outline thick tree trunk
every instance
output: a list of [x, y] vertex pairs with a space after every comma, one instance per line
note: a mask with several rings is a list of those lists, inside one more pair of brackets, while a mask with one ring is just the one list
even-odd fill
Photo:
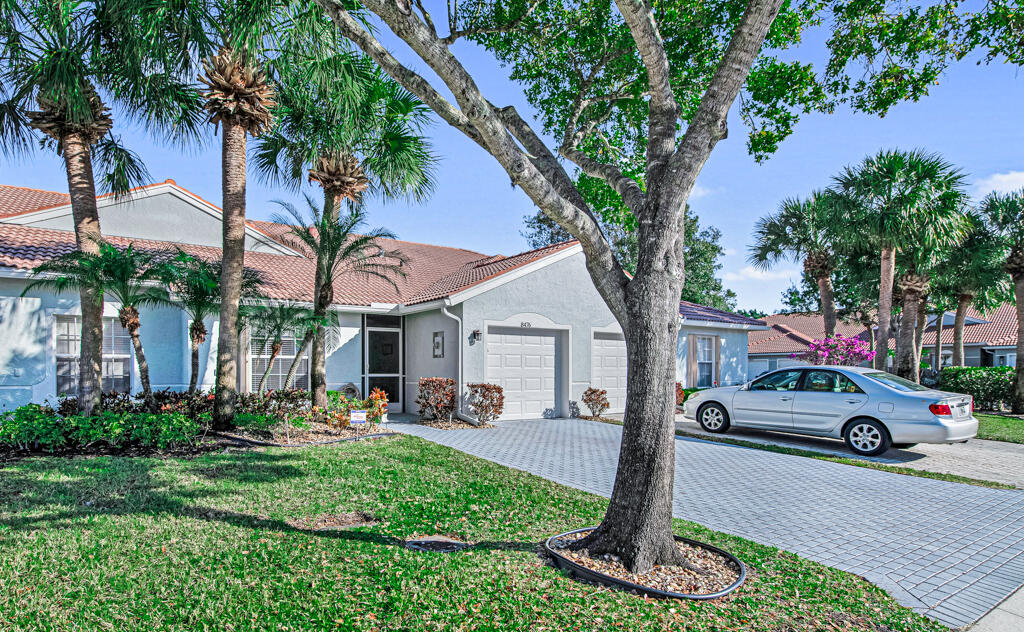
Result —
[[141, 339], [138, 333], [139, 329], [137, 326], [129, 329], [129, 333], [138, 365], [140, 380], [147, 409], [152, 412], [156, 410], [155, 400], [152, 393], [150, 380], [148, 363], [145, 356]]
[[[63, 152], [72, 210], [77, 246], [80, 251], [97, 254], [102, 237], [97, 206], [90, 146], [87, 140], [76, 134], [70, 134], [63, 139]], [[102, 385], [103, 302], [99, 288], [83, 287], [79, 289], [82, 327], [80, 345], [78, 397], [81, 414], [88, 416], [93, 414], [101, 407]]]
[[286, 377], [283, 387], [286, 389], [291, 389], [303, 354], [313, 338], [313, 334], [311, 331], [307, 331], [300, 347], [297, 351], [296, 355], [291, 364]]
[[955, 315], [952, 354], [952, 366], [965, 366], [964, 349], [964, 338], [965, 324], [967, 312], [973, 299], [973, 295], [967, 294], [960, 294], [958, 298], [958, 303]]
[[1012, 412], [1016, 414], [1024, 414], [1024, 274], [1015, 274], [1012, 278], [1014, 286], [1014, 293], [1016, 305], [1017, 327], [1015, 385], [1014, 396], [1011, 402]]
[[273, 361], [278, 360], [278, 355], [281, 355], [281, 341], [279, 340], [274, 342], [270, 352], [270, 362], [266, 363], [266, 371], [263, 372], [263, 376], [259, 380], [259, 386], [256, 387], [256, 392], [261, 393], [263, 392], [263, 388], [266, 384], [266, 379], [270, 374], [273, 369]]
[[244, 266], [246, 173], [246, 132], [244, 128], [225, 119], [223, 123], [222, 165], [223, 223], [222, 269], [220, 288], [220, 316], [214, 413], [214, 429], [230, 427], [234, 415], [237, 396], [237, 367], [239, 348], [238, 313]]
[[830, 337], [834, 336], [837, 324], [837, 318], [834, 301], [834, 294], [830, 274], [821, 274], [817, 279], [817, 283], [819, 290], [821, 306], [824, 320], [825, 332], [825, 337]]
[[902, 304], [903, 309], [900, 321], [896, 373], [900, 376], [913, 381], [919, 381], [919, 364], [915, 362], [916, 350], [915, 335], [920, 305], [920, 296], [915, 290], [904, 290]]
[[890, 335], [890, 326], [892, 311], [892, 293], [895, 274], [895, 252], [893, 248], [882, 248], [880, 260], [880, 278], [878, 308], [878, 337], [877, 335], [879, 353], [875, 356], [875, 369], [886, 370], [888, 353], [888, 343]]

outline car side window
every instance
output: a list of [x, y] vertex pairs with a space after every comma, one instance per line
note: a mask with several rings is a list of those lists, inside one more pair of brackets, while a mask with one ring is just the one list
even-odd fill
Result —
[[795, 391], [800, 379], [801, 370], [791, 370], [789, 371], [781, 371], [764, 376], [751, 383], [750, 391]]
[[851, 393], [861, 393], [863, 392], [851, 379], [844, 375], [835, 371], [817, 370], [809, 370], [805, 377], [801, 390], [805, 391], [814, 392]]

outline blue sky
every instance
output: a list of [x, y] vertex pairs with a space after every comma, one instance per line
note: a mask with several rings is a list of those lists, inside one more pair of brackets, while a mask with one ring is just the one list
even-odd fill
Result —
[[[969, 173], [973, 193], [979, 196], [992, 189], [1009, 190], [1024, 187], [1024, 127], [1021, 123], [1024, 79], [1015, 67], [1001, 64], [981, 65], [965, 62], [951, 69], [923, 102], [898, 105], [883, 119], [842, 110], [832, 115], [810, 115], [801, 120], [794, 134], [768, 162], [758, 165], [745, 152], [745, 131], [739, 119], [730, 121], [731, 137], [720, 143], [702, 173], [690, 203], [704, 224], [720, 228], [726, 253], [722, 275], [726, 286], [737, 292], [740, 307], [777, 310], [781, 291], [799, 277], [799, 264], [783, 264], [766, 273], [750, 269], [745, 260], [752, 224], [787, 196], [800, 196], [829, 184], [831, 176], [841, 168], [885, 147], [920, 148], [939, 152]], [[527, 248], [520, 234], [523, 215], [534, 212], [528, 197], [510, 186], [507, 175], [488, 154], [440, 121], [427, 131], [440, 158], [436, 193], [424, 204], [370, 202], [370, 224], [389, 228], [402, 239], [462, 247], [486, 253], [510, 254]], [[219, 138], [211, 136], [204, 147], [184, 150], [154, 142], [139, 131], [122, 126], [114, 129], [143, 157], [155, 181], [173, 178], [178, 184], [219, 205], [221, 199]], [[475, 74], [483, 91], [496, 105], [514, 104], [525, 115], [531, 112], [520, 91], [486, 52], [461, 43], [456, 50]], [[44, 151], [13, 162], [0, 163], [1, 183], [66, 191], [66, 181], [59, 158]], [[248, 191], [248, 216], [267, 220], [279, 209], [271, 200], [300, 201], [298, 193], [268, 188], [251, 176]], [[803, 59], [820, 58], [820, 48], [809, 39]]]

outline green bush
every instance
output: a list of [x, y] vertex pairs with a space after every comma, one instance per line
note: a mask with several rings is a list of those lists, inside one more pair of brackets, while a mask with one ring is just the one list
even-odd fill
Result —
[[105, 411], [90, 417], [75, 415], [62, 416], [51, 408], [35, 404], [28, 404], [0, 415], [0, 445], [19, 449], [51, 451], [69, 448], [86, 448], [102, 445], [119, 448], [132, 446], [146, 448], [166, 449], [194, 444], [209, 416], [192, 417], [179, 412], [165, 412], [157, 413]]
[[941, 370], [939, 389], [973, 396], [975, 409], [999, 410], [1004, 404], [1009, 405], [1013, 396], [1013, 391], [1015, 371], [1014, 367], [947, 367]]

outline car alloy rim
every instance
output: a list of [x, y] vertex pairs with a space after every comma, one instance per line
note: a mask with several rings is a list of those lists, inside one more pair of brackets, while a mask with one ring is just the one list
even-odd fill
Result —
[[851, 443], [859, 450], [865, 452], [871, 451], [878, 448], [882, 440], [881, 434], [875, 426], [868, 424], [860, 424], [853, 427], [850, 434]]
[[707, 407], [702, 414], [702, 420], [704, 424], [708, 429], [717, 430], [724, 424], [724, 418], [722, 412], [715, 407]]

